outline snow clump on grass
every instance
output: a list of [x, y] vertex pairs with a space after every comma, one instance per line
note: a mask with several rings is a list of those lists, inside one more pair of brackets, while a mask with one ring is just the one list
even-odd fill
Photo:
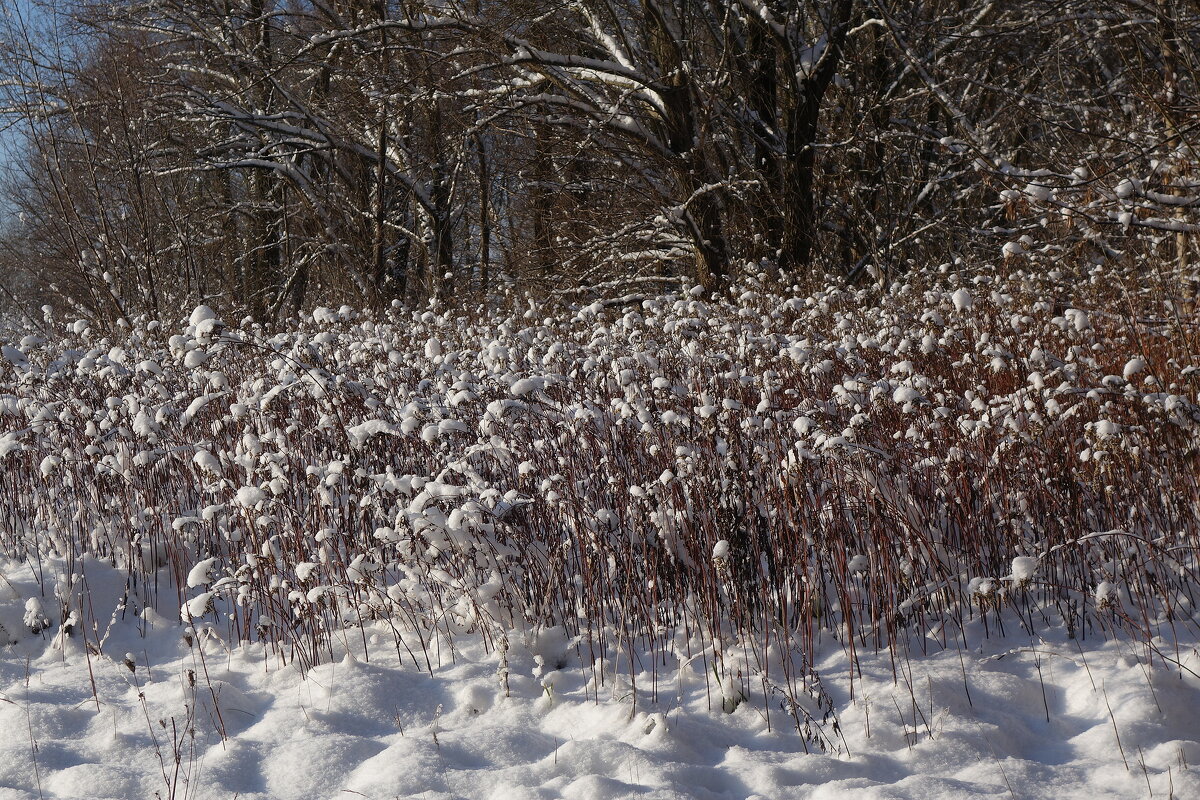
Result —
[[[976, 621], [1122, 633], [1152, 644], [1194, 607], [1175, 600], [1195, 595], [1198, 492], [1193, 461], [1200, 442], [1196, 332], [1104, 271], [1057, 279], [1039, 272], [965, 276], [948, 267], [936, 280], [917, 274], [884, 290], [823, 283], [804, 296], [780, 295], [751, 280], [726, 301], [690, 292], [557, 307], [535, 316], [482, 309], [367, 312], [322, 309], [277, 329], [220, 326], [210, 309], [163, 327], [142, 322], [111, 336], [90, 323], [52, 326], [45, 342], [0, 360], [0, 473], [9, 513], [0, 517], [0, 546], [22, 560], [104, 561], [130, 576], [126, 606], [204, 622], [205, 635], [230, 643], [260, 640], [276, 658], [310, 669], [333, 658], [340, 636], [382, 621], [434, 648], [467, 634], [481, 636], [526, 670], [521, 643], [556, 627], [589, 669], [628, 670], [628, 686], [656, 698], [667, 674], [695, 667], [713, 678], [714, 704], [738, 698], [779, 710], [830, 748], [838, 738], [808, 700], [819, 679], [809, 657], [822, 642], [887, 649], [934, 630], [945, 647]], [[74, 603], [83, 630], [104, 629], [112, 612]], [[640, 664], [629, 648], [655, 653]]]

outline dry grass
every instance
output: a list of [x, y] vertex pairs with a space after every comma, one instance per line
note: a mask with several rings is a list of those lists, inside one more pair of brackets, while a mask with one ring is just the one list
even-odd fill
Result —
[[1148, 643], [1193, 618], [1200, 520], [1196, 326], [1173, 307], [1141, 296], [1123, 276], [1098, 271], [1086, 276], [979, 277], [964, 286], [953, 273], [879, 293], [828, 285], [806, 298], [789, 300], [752, 286], [734, 303], [670, 297], [588, 306], [564, 314], [400, 313], [381, 320], [325, 310], [282, 332], [146, 324], [111, 338], [59, 325], [61, 340], [7, 348], [0, 372], [0, 552], [54, 567], [42, 585], [97, 649], [114, 614], [89, 607], [77, 564], [100, 558], [128, 571], [124, 616], [150, 606], [185, 619], [189, 637], [268, 641], [280, 657], [307, 667], [333, 656], [335, 642], [379, 618], [427, 643], [471, 632], [502, 638], [561, 625], [584, 665], [605, 681], [620, 673], [634, 700], [674, 689], [668, 678], [680, 663], [701, 661], [725, 707], [755, 695], [782, 709], [815, 745], [829, 746], [831, 704], [810, 661], [817, 636], [833, 634], [851, 654], [932, 632], [950, 647], [970, 623], [997, 632], [1062, 625], [1080, 639], [1124, 630]]

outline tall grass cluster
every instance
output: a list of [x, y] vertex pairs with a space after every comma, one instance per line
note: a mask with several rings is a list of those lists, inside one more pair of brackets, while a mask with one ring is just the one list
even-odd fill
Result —
[[[816, 639], [836, 639], [851, 654], [916, 641], [922, 646], [961, 646], [972, 624], [990, 633], [1062, 627], [1079, 639], [1123, 631], [1151, 644], [1194, 617], [1200, 520], [1200, 335], [1178, 305], [1144, 300], [1120, 274], [977, 276], [967, 281], [949, 268], [884, 292], [829, 283], [806, 297], [787, 297], [751, 281], [736, 299], [703, 299], [697, 294], [621, 298], [565, 309], [394, 312], [383, 317], [323, 308], [279, 331], [224, 324], [205, 308], [176, 323], [140, 321], [110, 335], [48, 316], [44, 330], [3, 347], [0, 376], [0, 552], [36, 565], [48, 602], [35, 621], [77, 629], [95, 651], [116, 618], [135, 620], [149, 608], [178, 620], [185, 638], [263, 641], [278, 658], [308, 667], [333, 657], [338, 642], [389, 626], [404, 657], [428, 669], [427, 655], [413, 646], [481, 634], [503, 659], [512, 636], [559, 636], [601, 686], [616, 679], [636, 701], [676, 690], [669, 677], [689, 663], [700, 665], [716, 702], [730, 709], [752, 695], [784, 713], [816, 746], [829, 746], [832, 705], [812, 662]], [[105, 561], [127, 574], [124, 598], [115, 610], [88, 603], [87, 563]]]

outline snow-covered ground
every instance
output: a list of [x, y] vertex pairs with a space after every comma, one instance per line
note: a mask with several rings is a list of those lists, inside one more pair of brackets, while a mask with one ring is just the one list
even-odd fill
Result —
[[[982, 638], [982, 630], [968, 625], [967, 642], [915, 641], [895, 654], [858, 652], [861, 673], [850, 670], [841, 644], [826, 636], [814, 662], [833, 701], [842, 739], [829, 727], [832, 751], [809, 753], [788, 716], [756, 690], [730, 714], [722, 710], [720, 689], [707, 682], [702, 659], [658, 673], [657, 702], [644, 684], [636, 694], [625, 680], [587, 667], [564, 636], [510, 636], [506, 696], [500, 679], [501, 655], [476, 635], [428, 645], [429, 665], [417, 637], [407, 636], [398, 654], [391, 628], [379, 621], [337, 644], [339, 658], [303, 673], [257, 644], [228, 648], [217, 639], [182, 640], [180, 623], [149, 612], [120, 619], [89, 636], [32, 635], [22, 623], [26, 602], [39, 591], [31, 567], [9, 562], [0, 585], [0, 621], [18, 642], [0, 650], [0, 799], [59, 798], [398, 798], [935, 798], [939, 797], [1096, 798], [1200, 797], [1200, 655], [1194, 630], [1179, 627], [1180, 645], [1154, 655], [1122, 635], [1074, 640], [1053, 631]], [[119, 597], [119, 574], [101, 563], [77, 563], [98, 605]]]
[[1058, 311], [1031, 275], [1012, 280], [949, 277], [944, 286], [899, 286], [885, 298], [833, 286], [803, 299], [748, 292], [735, 301], [681, 296], [597, 302], [553, 318], [499, 311], [469, 318], [429, 311], [370, 315], [322, 309], [277, 331], [227, 327], [206, 307], [168, 325], [142, 320], [112, 335], [48, 318], [46, 330], [0, 348], [0, 798], [461, 798], [1108, 797], [1198, 797], [1200, 534], [1200, 367], [1193, 330], [1156, 317], [1119, 317], [1097, 300]]

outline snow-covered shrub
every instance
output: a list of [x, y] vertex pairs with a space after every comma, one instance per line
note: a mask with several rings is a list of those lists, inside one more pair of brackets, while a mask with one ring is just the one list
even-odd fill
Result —
[[[505, 649], [513, 637], [556, 626], [586, 654], [598, 643], [635, 642], [680, 663], [699, 656], [726, 699], [768, 685], [800, 726], [821, 723], [808, 654], [822, 629], [853, 646], [886, 647], [913, 631], [941, 631], [1018, 606], [1023, 618], [1087, 632], [1127, 612], [1143, 636], [1182, 607], [1173, 599], [1193, 592], [1198, 532], [1196, 334], [1146, 310], [1124, 317], [1108, 300], [1121, 276], [1095, 273], [1082, 282], [1053, 284], [1046, 275], [917, 278], [884, 294], [830, 283], [804, 298], [782, 297], [752, 285], [735, 301], [704, 300], [691, 293], [584, 306], [543, 321], [497, 313], [316, 314], [278, 332], [226, 327], [202, 309], [177, 333], [136, 327], [110, 339], [75, 325], [0, 362], [0, 547], [11, 557], [105, 560], [134, 576], [124, 603], [135, 612], [148, 607], [227, 640], [264, 640], [305, 667], [329, 658], [334, 633], [379, 618], [429, 637], [479, 631]], [[1067, 291], [1070, 303], [1044, 301]]]

